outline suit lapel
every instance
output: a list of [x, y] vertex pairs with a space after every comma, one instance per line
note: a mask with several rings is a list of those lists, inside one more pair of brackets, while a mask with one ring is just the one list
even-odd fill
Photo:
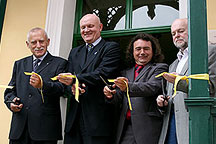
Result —
[[177, 66], [179, 62], [179, 60], [177, 58], [171, 65], [169, 69], [169, 72], [176, 72]]
[[133, 80], [134, 82], [134, 75], [135, 67], [131, 67], [133, 68], [130, 68], [126, 74], [128, 74], [125, 76], [129, 79], [128, 80], [132, 82]]
[[25, 60], [24, 65], [24, 72], [32, 72], [33, 70], [33, 56], [30, 56]]
[[88, 54], [86, 60], [85, 65], [84, 63], [83, 70], [84, 70], [90, 65], [88, 64], [92, 64], [91, 63], [95, 58], [100, 51], [103, 47], [105, 43], [105, 40], [102, 39], [99, 43], [99, 44], [94, 47], [93, 48]]
[[86, 59], [87, 55], [86, 57], [87, 51], [86, 46], [84, 45], [80, 47], [78, 51], [77, 58], [80, 62], [79, 63], [80, 69], [82, 69], [85, 63]]
[[45, 68], [49, 65], [53, 58], [51, 54], [48, 53], [41, 63], [38, 67], [38, 70], [37, 68], [36, 73], [39, 73]]

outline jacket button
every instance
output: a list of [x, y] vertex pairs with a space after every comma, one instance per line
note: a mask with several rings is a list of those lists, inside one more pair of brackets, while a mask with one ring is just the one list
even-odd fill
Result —
[[33, 97], [31, 96], [33, 95], [29, 94], [29, 98]]
[[30, 107], [26, 107], [26, 110], [30, 109], [28, 108]]

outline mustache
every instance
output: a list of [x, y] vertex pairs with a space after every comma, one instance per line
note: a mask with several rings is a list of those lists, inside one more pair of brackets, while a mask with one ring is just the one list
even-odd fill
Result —
[[184, 41], [186, 40], [182, 38], [178, 38], [174, 41], [177, 42], [179, 40]]
[[44, 50], [44, 47], [40, 47], [42, 48], [35, 48], [34, 51]]

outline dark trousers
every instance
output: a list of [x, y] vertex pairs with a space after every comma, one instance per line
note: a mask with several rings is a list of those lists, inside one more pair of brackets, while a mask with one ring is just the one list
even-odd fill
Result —
[[137, 144], [135, 139], [133, 131], [132, 126], [131, 120], [127, 120], [126, 118], [123, 131], [121, 137], [120, 144]]
[[77, 117], [70, 132], [66, 133], [65, 132], [64, 140], [64, 144], [112, 144], [111, 141], [112, 140], [110, 136], [93, 136], [89, 135], [85, 126], [85, 124], [83, 118], [82, 113], [79, 107], [78, 115], [75, 117]]
[[177, 139], [176, 132], [175, 117], [174, 109], [172, 107], [170, 114], [169, 126], [166, 138], [166, 142], [164, 143], [169, 144], [178, 144]]
[[16, 140], [14, 140], [10, 139], [9, 144], [57, 144], [57, 140], [49, 141], [42, 141], [32, 140], [29, 134], [27, 124], [26, 125], [22, 134], [20, 138]]

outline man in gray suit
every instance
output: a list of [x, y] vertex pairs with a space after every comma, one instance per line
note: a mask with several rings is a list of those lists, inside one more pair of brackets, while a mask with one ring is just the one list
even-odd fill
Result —
[[[163, 57], [161, 54], [159, 44], [155, 38], [150, 35], [143, 33], [145, 34], [139, 34], [133, 38], [128, 48], [127, 53], [127, 59], [129, 63], [129, 67], [122, 72], [121, 76], [114, 80], [115, 85], [114, 83], [113, 87], [117, 87], [116, 90], [111, 90], [106, 86], [104, 89], [104, 93], [106, 96], [108, 102], [115, 104], [122, 105], [118, 125], [116, 139], [116, 144], [157, 144], [159, 137], [161, 129], [163, 117], [160, 113], [157, 108], [156, 98], [162, 91], [161, 78], [155, 78], [155, 76], [159, 74], [168, 70], [168, 66], [164, 63], [160, 63]], [[129, 107], [127, 95], [127, 89], [126, 84], [127, 82], [130, 99], [132, 106], [132, 110], [129, 110]]]
[[[159, 141], [159, 144], [189, 144], [189, 115], [185, 104], [183, 99], [187, 98], [188, 84], [182, 80], [178, 82], [177, 88], [177, 92], [175, 96], [176, 97], [172, 97], [173, 93], [173, 85], [175, 81], [175, 77], [169, 74], [164, 74], [163, 76], [167, 81], [167, 89], [168, 101], [164, 100], [164, 96], [159, 95], [157, 99], [157, 103], [160, 108], [164, 108], [160, 111], [164, 113], [164, 120], [162, 129]], [[179, 50], [177, 56], [178, 58], [171, 64], [169, 68], [169, 72], [178, 75], [188, 75], [188, 26], [187, 19], [176, 19], [171, 26], [171, 33], [173, 38], [173, 42]], [[209, 46], [209, 64], [210, 86], [210, 96], [215, 96], [215, 82], [213, 79], [215, 76], [216, 71], [212, 69], [216, 67], [216, 51], [215, 53], [216, 48], [212, 46]]]

